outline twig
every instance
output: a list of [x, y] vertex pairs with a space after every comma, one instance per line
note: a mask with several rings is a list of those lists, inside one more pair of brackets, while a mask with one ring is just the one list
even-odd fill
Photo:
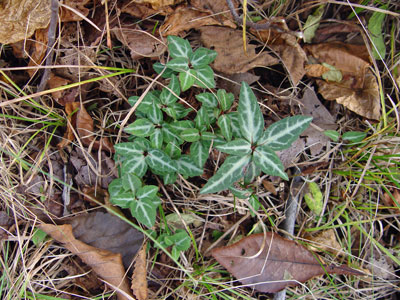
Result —
[[[51, 15], [49, 27], [48, 32], [48, 44], [46, 53], [46, 57], [45, 66], [49, 66], [52, 64], [54, 51], [53, 53], [53, 48], [55, 41], [55, 36], [57, 27], [58, 19], [58, 11], [59, 5], [58, 0], [52, 0], [51, 3]], [[43, 91], [49, 79], [50, 75], [50, 68], [45, 68], [44, 72], [42, 76], [41, 81], [38, 87], [37, 92], [39, 93]]]
[[[287, 232], [286, 237], [290, 239], [294, 232], [294, 227], [296, 219], [298, 207], [299, 197], [301, 193], [303, 184], [302, 180], [300, 176], [295, 176], [291, 184], [289, 197], [286, 204], [286, 209], [285, 214], [286, 218], [283, 224], [283, 229]], [[286, 289], [285, 289], [275, 294], [273, 300], [284, 300], [286, 297]], [[299, 175], [298, 172], [294, 175]]]
[[[271, 19], [264, 23], [260, 24], [252, 22], [253, 21], [247, 20], [246, 21], [245, 26], [256, 30], [262, 30], [273, 29], [279, 32], [291, 34], [296, 36], [297, 37], [302, 38], [303, 35], [302, 32], [296, 32], [283, 29], [280, 27], [273, 24], [274, 23], [285, 23], [285, 19]], [[239, 25], [243, 25], [243, 21], [241, 17], [237, 14], [236, 10], [232, 2], [232, 0], [226, 0], [227, 4], [234, 19]]]

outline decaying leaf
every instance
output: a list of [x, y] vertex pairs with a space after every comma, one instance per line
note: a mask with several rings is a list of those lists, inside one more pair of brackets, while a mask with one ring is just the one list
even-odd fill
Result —
[[1, 22], [0, 31], [0, 43], [5, 44], [14, 43], [30, 37], [34, 33], [36, 29], [47, 27], [50, 21], [50, 16], [51, 12], [50, 7], [50, 0], [33, 0], [29, 1], [17, 0], [8, 0], [1, 3], [0, 8], [0, 18]]
[[93, 120], [86, 110], [82, 104], [77, 114], [76, 124], [76, 128], [79, 135], [82, 141], [85, 146], [92, 146], [93, 149], [100, 149], [111, 152], [114, 152], [114, 148], [113, 145], [108, 138], [102, 137], [97, 140], [93, 133], [94, 129], [94, 124]]
[[203, 26], [216, 25], [221, 25], [233, 28], [237, 28], [236, 27], [235, 23], [223, 16], [219, 15], [216, 16], [210, 13], [198, 10], [193, 8], [187, 7], [181, 7], [176, 9], [173, 14], [169, 15], [160, 29], [164, 36], [171, 35], [176, 35], [183, 31], [189, 30], [193, 28], [198, 28]]
[[342, 73], [343, 79], [339, 82], [328, 82], [321, 80], [316, 80], [319, 87], [318, 91], [326, 100], [334, 100], [360, 115], [370, 119], [378, 120], [380, 117], [380, 101], [378, 85], [374, 76], [368, 69], [370, 65], [365, 46], [352, 45], [336, 42], [332, 43], [326, 43], [304, 46], [307, 52], [321, 63], [326, 63], [334, 67]]
[[[297, 86], [297, 85], [301, 79], [305, 74], [304, 66], [307, 60], [307, 57], [305, 52], [300, 45], [296, 37], [290, 34], [277, 32], [273, 30], [264, 30], [260, 31], [252, 31], [264, 42], [273, 50], [277, 52], [284, 66], [287, 71], [290, 78], [293, 86]], [[285, 24], [285, 30], [287, 27]]]
[[[91, 0], [67, 0], [63, 2], [66, 7], [60, 7], [60, 11], [59, 15], [61, 20], [61, 22], [66, 22], [79, 21], [83, 20], [83, 16], [87, 16], [89, 12], [89, 9], [84, 6]], [[82, 15], [80, 15], [73, 11], [76, 11], [80, 13]]]
[[158, 57], [164, 53], [167, 48], [165, 44], [160, 40], [151, 34], [144, 31], [126, 28], [121, 28], [117, 27], [117, 28], [112, 29], [112, 31], [120, 42], [124, 45], [130, 49], [132, 59], [139, 59], [145, 57]]
[[338, 255], [342, 249], [341, 245], [339, 243], [336, 238], [335, 231], [336, 230], [330, 229], [321, 232], [316, 235], [311, 235], [305, 236], [306, 239], [314, 243], [311, 244], [313, 245], [308, 246], [309, 249], [313, 251], [320, 252], [325, 251]]
[[273, 293], [277, 292], [288, 286], [294, 286], [304, 282], [316, 276], [322, 275], [326, 273], [332, 274], [363, 275], [363, 273], [345, 266], [323, 265], [312, 252], [308, 251], [304, 246], [300, 245], [293, 241], [281, 237], [277, 234], [269, 232], [264, 237], [264, 234], [257, 234], [251, 235], [242, 239], [238, 242], [229, 246], [217, 248], [212, 251], [213, 257], [235, 277], [242, 283], [251, 287], [260, 292]]
[[160, 8], [165, 6], [169, 6], [177, 4], [183, 1], [181, 0], [132, 0], [132, 2], [140, 4], [145, 3], [149, 4], [153, 7], [152, 8], [156, 10]]
[[[50, 75], [50, 77], [47, 84], [48, 88], [51, 89], [59, 87], [61, 87], [70, 83], [70, 80], [66, 79], [62, 77], [58, 76], [51, 72]], [[52, 92], [52, 95], [55, 101], [56, 100], [59, 104], [59, 100], [68, 92], [64, 90], [61, 91], [58, 91]]]
[[214, 49], [218, 54], [213, 64], [213, 68], [217, 71], [228, 74], [243, 73], [256, 67], [264, 67], [276, 64], [278, 63], [278, 59], [270, 55], [266, 52], [256, 53], [256, 45], [247, 45], [247, 54], [244, 53], [243, 48], [242, 31], [224, 27], [210, 26], [200, 27], [199, 29], [201, 33], [201, 40], [205, 47]]
[[[129, 295], [131, 294], [122, 261], [122, 254], [116, 254], [110, 251], [88, 245], [80, 240], [85, 238], [85, 233], [87, 239], [96, 244], [107, 244], [113, 241], [115, 235], [112, 231], [121, 231], [111, 222], [106, 222], [104, 216], [100, 216], [100, 220], [93, 224], [93, 219], [88, 218], [86, 223], [81, 223], [73, 229], [72, 225], [67, 224], [58, 226], [50, 224], [43, 224], [38, 227], [62, 244], [64, 247], [81, 258], [83, 262], [90, 266], [105, 282], [120, 289]], [[94, 240], [92, 236], [86, 234], [90, 230], [99, 232], [97, 236]], [[128, 299], [125, 295], [117, 291], [118, 299], [123, 300]], [[78, 240], [74, 235], [80, 238]]]
[[306, 146], [310, 147], [311, 154], [314, 156], [318, 155], [329, 140], [329, 139], [323, 132], [323, 130], [336, 130], [337, 126], [335, 118], [331, 114], [327, 108], [321, 103], [317, 96], [315, 92], [311, 87], [307, 87], [304, 92], [303, 96], [301, 100], [302, 105], [302, 111], [304, 115], [309, 115], [313, 117], [313, 124], [317, 125], [321, 129], [319, 130], [316, 128], [311, 126], [304, 131], [302, 135], [306, 137]]
[[132, 277], [131, 288], [134, 294], [138, 300], [146, 300], [148, 297], [147, 271], [146, 256], [147, 244], [144, 244], [138, 254], [135, 261], [135, 268]]
[[153, 9], [151, 5], [147, 3], [137, 3], [133, 1], [129, 0], [124, 0], [126, 1], [118, 1], [117, 4], [118, 5], [121, 12], [129, 14], [140, 19], [144, 19], [152, 15], [158, 14], [162, 15], [166, 15], [171, 13], [174, 11], [168, 6], [166, 6], [161, 8]]

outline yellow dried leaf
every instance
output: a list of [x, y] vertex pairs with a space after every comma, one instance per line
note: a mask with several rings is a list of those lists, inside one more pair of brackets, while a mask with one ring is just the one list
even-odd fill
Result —
[[135, 263], [135, 268], [133, 272], [132, 279], [131, 288], [133, 292], [138, 300], [146, 300], [148, 297], [147, 271], [146, 258], [146, 254], [147, 244], [144, 244], [141, 249], [138, 253]]

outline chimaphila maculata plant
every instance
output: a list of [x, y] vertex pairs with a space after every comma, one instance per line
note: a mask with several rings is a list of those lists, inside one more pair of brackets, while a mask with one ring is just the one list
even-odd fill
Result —
[[[111, 203], [131, 210], [132, 215], [140, 222], [150, 228], [155, 224], [157, 209], [160, 203], [158, 195], [158, 187], [144, 184], [142, 180], [147, 171], [162, 177], [164, 184], [171, 184], [175, 182], [179, 174], [186, 178], [201, 175], [212, 146], [229, 155], [214, 176], [203, 186], [200, 193], [215, 193], [229, 188], [235, 196], [248, 197], [252, 191], [236, 189], [233, 184], [242, 178], [245, 187], [263, 172], [269, 175], [280, 176], [287, 181], [288, 177], [280, 160], [275, 151], [288, 148], [310, 124], [312, 118], [305, 116], [288, 117], [273, 124], [264, 131], [264, 119], [254, 93], [246, 83], [242, 83], [237, 111], [232, 110], [234, 96], [222, 89], [215, 90], [214, 72], [209, 65], [216, 57], [216, 52], [205, 48], [192, 50], [188, 41], [174, 36], [168, 36], [168, 48], [171, 59], [164, 65], [156, 62], [154, 70], [170, 81], [161, 91], [155, 90], [148, 93], [137, 107], [135, 112], [136, 120], [123, 130], [131, 135], [129, 142], [123, 142], [115, 145], [116, 154], [115, 158], [119, 165], [120, 177], [112, 181], [109, 187]], [[196, 113], [179, 102], [180, 93], [193, 87], [207, 89], [194, 97], [202, 104]], [[174, 250], [184, 250], [177, 238], [183, 238], [182, 232], [167, 235], [166, 244], [181, 245]], [[134, 96], [129, 98], [129, 103], [134, 106], [140, 97]], [[189, 143], [189, 154], [183, 154], [182, 148]], [[257, 210], [257, 200], [251, 196], [253, 209]], [[186, 235], [184, 245], [189, 246]]]

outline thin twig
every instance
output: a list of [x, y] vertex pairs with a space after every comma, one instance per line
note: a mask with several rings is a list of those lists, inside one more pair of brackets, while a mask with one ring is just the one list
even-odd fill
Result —
[[[46, 53], [46, 57], [45, 66], [49, 66], [52, 64], [54, 51], [53, 52], [53, 48], [55, 41], [55, 36], [57, 27], [58, 19], [58, 11], [59, 5], [58, 0], [52, 0], [51, 3], [51, 15], [49, 27], [48, 32], [48, 44]], [[50, 75], [50, 68], [45, 68], [44, 72], [42, 76], [41, 81], [38, 87], [37, 92], [39, 93], [43, 91], [49, 79]]]

